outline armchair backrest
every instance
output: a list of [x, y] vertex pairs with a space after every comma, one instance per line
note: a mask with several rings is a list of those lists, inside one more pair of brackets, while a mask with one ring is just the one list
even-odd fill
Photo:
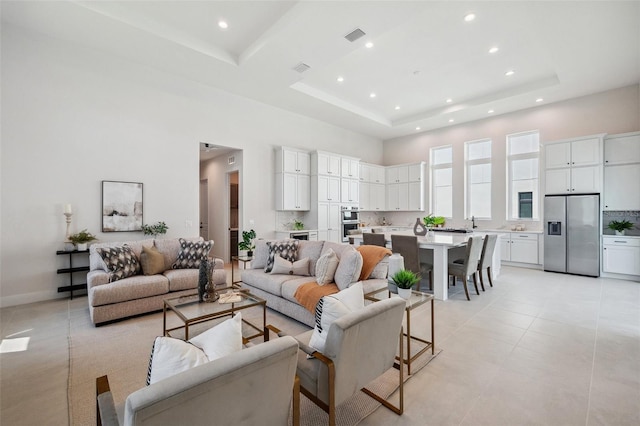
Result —
[[477, 269], [486, 269], [491, 266], [494, 252], [497, 241], [498, 236], [495, 234], [490, 234], [485, 236], [482, 251], [481, 258]]
[[257, 345], [178, 374], [134, 392], [126, 399], [124, 425], [172, 425], [185, 424], [194, 425], [227, 424], [231, 425], [286, 424], [288, 418], [297, 362], [298, 345], [295, 339], [287, 336]]
[[[385, 372], [393, 366], [398, 348], [399, 338], [406, 302], [397, 296], [383, 301], [368, 304], [365, 308], [341, 317], [331, 325], [327, 337], [324, 354], [334, 362], [335, 368], [335, 405], [339, 404]], [[318, 396], [322, 399], [328, 392], [327, 383], [321, 380], [318, 384], [319, 388]], [[317, 377], [327, 377], [325, 365], [319, 367], [324, 370]]]
[[477, 271], [480, 260], [483, 244], [482, 237], [469, 237], [466, 247], [466, 251], [464, 261], [466, 276], [469, 276]]
[[392, 252], [401, 254], [404, 259], [404, 268], [418, 274], [422, 273], [420, 262], [419, 248], [417, 238], [416, 236], [399, 235], [391, 234], [391, 240]]

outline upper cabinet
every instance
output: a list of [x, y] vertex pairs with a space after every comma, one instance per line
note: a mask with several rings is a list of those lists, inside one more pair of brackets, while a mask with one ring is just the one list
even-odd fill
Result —
[[359, 179], [360, 169], [360, 163], [359, 159], [357, 159], [346, 157], [341, 157], [341, 178]]
[[409, 182], [409, 169], [407, 165], [403, 165], [399, 166], [390, 166], [386, 168], [386, 183], [389, 184], [401, 183], [405, 183]]
[[640, 210], [640, 191], [634, 189], [640, 181], [640, 132], [606, 136], [604, 142], [605, 163], [604, 172], [604, 210], [614, 211], [631, 210]]
[[385, 184], [385, 167], [377, 165], [364, 163], [360, 163], [360, 173], [359, 178], [361, 182], [375, 183], [380, 184]]
[[289, 173], [296, 173], [308, 175], [310, 174], [310, 153], [290, 148], [283, 147], [276, 150], [276, 172]]
[[597, 193], [601, 192], [602, 170], [602, 135], [595, 135], [563, 141], [546, 143], [544, 147], [545, 159], [545, 194], [586, 193]]
[[341, 156], [334, 154], [323, 152], [317, 152], [317, 175], [326, 175], [340, 177], [341, 175]]
[[623, 164], [636, 163], [640, 163], [640, 132], [635, 132], [617, 135], [609, 135], [605, 138], [604, 145], [604, 162], [605, 166]]

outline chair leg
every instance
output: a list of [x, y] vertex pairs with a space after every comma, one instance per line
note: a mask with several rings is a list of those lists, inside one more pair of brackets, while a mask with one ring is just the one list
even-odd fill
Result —
[[471, 275], [473, 276], [473, 281], [474, 285], [477, 295], [480, 295], [477, 283], [476, 273], [475, 272]]
[[478, 274], [480, 278], [480, 282], [483, 293], [485, 290], [485, 288], [483, 280], [483, 273], [481, 268], [479, 271], [478, 269]]
[[293, 394], [292, 421], [293, 426], [300, 426], [300, 379], [296, 374], [294, 382]]
[[467, 277], [462, 277], [462, 279], [466, 296], [469, 301], [470, 301], [470, 298], [468, 290], [467, 281]]
[[487, 274], [489, 281], [490, 286], [493, 287], [492, 278], [492, 274], [491, 267], [490, 265], [487, 269]]
[[399, 338], [399, 386], [399, 406], [397, 407], [393, 405], [387, 400], [376, 394], [366, 388], [362, 388], [361, 391], [368, 395], [393, 412], [399, 415], [403, 414], [404, 408], [404, 361], [403, 363], [404, 355], [403, 343], [404, 337], [403, 327], [401, 327]]

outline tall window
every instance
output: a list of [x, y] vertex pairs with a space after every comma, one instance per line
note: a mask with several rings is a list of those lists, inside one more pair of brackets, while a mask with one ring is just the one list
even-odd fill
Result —
[[452, 146], [444, 146], [446, 147], [432, 148], [430, 152], [431, 160], [431, 181], [432, 185], [431, 196], [431, 213], [437, 216], [442, 216], [448, 218], [452, 218], [453, 203], [452, 178], [453, 164], [452, 153]]
[[484, 139], [465, 143], [465, 214], [467, 218], [476, 217], [474, 218], [491, 219], [491, 206], [492, 202], [491, 195], [491, 148], [492, 144], [490, 139]]
[[508, 208], [507, 217], [512, 220], [523, 219], [539, 219], [539, 131], [531, 131], [515, 134], [507, 135]]

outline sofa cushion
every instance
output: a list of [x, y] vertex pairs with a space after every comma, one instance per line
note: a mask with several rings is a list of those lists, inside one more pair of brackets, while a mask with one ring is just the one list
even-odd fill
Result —
[[274, 264], [270, 274], [281, 274], [303, 276], [309, 276], [309, 258], [305, 258], [291, 262], [277, 255], [274, 260]]
[[173, 269], [198, 269], [201, 261], [207, 258], [213, 245], [213, 241], [188, 241], [179, 237], [179, 241], [181, 249], [176, 260], [171, 267]]
[[273, 267], [274, 261], [276, 256], [279, 256], [287, 260], [292, 262], [296, 260], [299, 241], [300, 240], [290, 239], [288, 240], [279, 241], [271, 242], [267, 242], [267, 246], [269, 247], [269, 254], [265, 268], [265, 272], [270, 272]]
[[140, 262], [130, 246], [126, 245], [121, 246], [100, 248], [96, 249], [97, 254], [103, 259], [109, 273], [109, 281], [112, 282], [136, 275], [141, 271]]
[[188, 341], [204, 351], [209, 361], [214, 360], [241, 350], [243, 342], [242, 329], [242, 312], [237, 312], [234, 316], [198, 335]]
[[127, 301], [165, 294], [169, 292], [169, 281], [164, 275], [153, 275], [149, 276], [141, 275], [131, 277], [116, 281], [108, 284], [95, 286], [89, 289], [91, 295], [89, 299], [93, 307], [99, 306]]
[[[263, 270], [253, 269], [242, 270], [242, 282], [251, 286], [267, 292], [277, 296], [282, 296], [281, 289], [283, 283], [292, 279], [301, 278], [294, 275], [286, 275], [276, 274], [274, 275], [266, 273]], [[304, 279], [308, 282], [311, 279], [302, 277]]]
[[108, 271], [108, 270], [101, 256], [97, 254], [97, 249], [102, 248], [123, 246], [128, 245], [139, 259], [142, 252], [142, 247], [151, 247], [155, 244], [153, 239], [146, 239], [144, 240], [139, 240], [123, 242], [98, 242], [91, 244], [89, 248], [90, 256], [90, 270], [101, 270]]
[[260, 239], [255, 241], [255, 246], [253, 259], [251, 262], [251, 267], [254, 269], [263, 269], [266, 267], [267, 261], [269, 254], [269, 248], [268, 243], [274, 240], [268, 240]]
[[300, 240], [298, 248], [298, 259], [300, 259], [308, 257], [310, 260], [309, 268], [309, 272], [311, 276], [316, 276], [316, 265], [317, 261], [321, 255], [324, 243], [324, 241], [310, 241]]
[[361, 283], [357, 283], [352, 286], [332, 295], [323, 297], [317, 305], [316, 310], [316, 317], [314, 330], [309, 345], [320, 352], [324, 351], [326, 339], [329, 330], [334, 321], [347, 314], [364, 308], [364, 295]]
[[[181, 245], [178, 238], [166, 239], [162, 238], [154, 239], [154, 243], [153, 243], [157, 250], [163, 254], [166, 268], [170, 269], [171, 265], [175, 262], [181, 249]], [[192, 241], [196, 242], [201, 241], [205, 241], [200, 237], [188, 237], [183, 239], [187, 241]]]
[[288, 280], [282, 283], [281, 288], [281, 297], [287, 300], [295, 303], [300, 304], [295, 297], [296, 292], [300, 286], [307, 283], [314, 282], [313, 277], [294, 277], [294, 279]]
[[152, 384], [174, 375], [180, 372], [188, 370], [196, 366], [206, 364], [209, 360], [204, 351], [193, 344], [179, 339], [162, 336], [156, 338], [153, 345], [150, 358], [147, 377], [147, 385]]
[[316, 266], [316, 282], [321, 285], [327, 284], [333, 282], [334, 280], [335, 273], [338, 267], [339, 263], [338, 257], [333, 250], [329, 248], [318, 260]]
[[389, 266], [389, 257], [388, 255], [378, 262], [370, 274], [368, 279], [387, 279]]
[[169, 292], [191, 289], [196, 289], [198, 285], [199, 273], [199, 269], [171, 269], [163, 272], [163, 274], [169, 281]]
[[165, 267], [164, 258], [163, 254], [158, 251], [155, 247], [145, 247], [143, 246], [141, 255], [140, 256], [140, 260], [142, 271], [144, 275], [152, 275], [159, 274], [165, 271]]
[[334, 281], [340, 290], [347, 288], [352, 283], [359, 281], [359, 279], [363, 264], [363, 259], [361, 254], [354, 248], [350, 250], [344, 250], [335, 273]]
[[332, 249], [335, 252], [339, 259], [341, 258], [343, 252], [345, 251], [349, 251], [354, 250], [353, 246], [349, 244], [338, 243], [327, 241], [325, 241], [323, 246], [322, 253], [323, 255], [328, 249]]

